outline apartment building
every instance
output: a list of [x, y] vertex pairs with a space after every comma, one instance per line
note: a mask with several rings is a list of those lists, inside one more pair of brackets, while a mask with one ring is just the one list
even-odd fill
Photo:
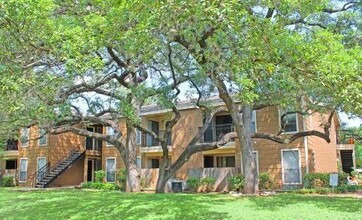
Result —
[[[106, 171], [106, 182], [116, 182], [118, 173], [125, 166], [117, 149], [107, 143], [69, 133], [54, 135], [45, 134], [44, 130], [34, 127], [21, 129], [20, 141], [9, 140], [5, 149], [0, 155], [0, 175], [14, 175], [19, 186], [38, 187], [52, 187], [78, 185], [84, 182], [93, 181], [95, 171], [100, 170]], [[303, 177], [307, 172], [337, 172], [337, 160], [339, 160], [346, 172], [350, 172], [350, 168], [354, 166], [354, 144], [346, 137], [336, 132], [340, 125], [337, 115], [332, 122], [331, 131], [331, 142], [312, 136], [300, 139], [290, 144], [280, 144], [267, 140], [253, 139], [254, 155], [256, 159], [258, 172], [270, 172], [275, 179], [278, 187], [294, 185], [301, 185]], [[172, 180], [185, 181], [189, 176], [206, 177], [214, 177], [216, 181], [214, 189], [218, 191], [227, 190], [227, 180], [229, 176], [242, 172], [242, 166], [240, 150], [238, 140], [236, 139], [218, 149], [196, 153], [176, 174]], [[280, 121], [281, 110], [276, 107], [269, 107], [253, 112], [251, 131], [274, 134], [278, 132], [282, 124], [285, 124], [286, 135], [290, 135], [296, 132], [310, 130], [322, 130], [319, 126], [322, 119], [329, 116], [324, 114], [315, 114], [303, 117], [297, 114], [289, 115]], [[181, 118], [172, 130], [172, 135], [168, 141], [171, 160], [177, 158], [203, 124], [203, 112], [189, 101], [179, 103]], [[137, 139], [138, 154], [136, 163], [141, 170], [143, 188], [154, 189], [158, 173], [158, 168], [162, 160], [162, 150], [159, 143], [148, 135], [138, 132]], [[142, 125], [158, 133], [164, 132], [165, 127], [172, 117], [172, 112], [166, 109], [162, 109], [155, 105], [142, 107], [141, 114]], [[234, 130], [229, 112], [221, 112], [214, 116], [212, 123], [206, 132], [202, 141], [207, 142], [215, 141], [223, 135]], [[111, 133], [113, 130], [100, 126], [90, 126], [85, 129], [99, 133]], [[214, 100], [215, 104], [223, 105], [219, 100]], [[37, 140], [26, 142], [28, 138]]]

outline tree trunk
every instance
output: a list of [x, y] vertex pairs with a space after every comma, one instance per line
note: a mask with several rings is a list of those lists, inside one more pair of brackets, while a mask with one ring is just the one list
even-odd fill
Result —
[[[159, 169], [158, 177], [156, 185], [156, 193], [164, 193], [165, 191], [165, 187], [167, 182], [170, 178], [172, 176], [168, 175], [167, 176], [168, 172], [167, 168], [169, 167], [169, 156], [168, 158], [169, 152], [167, 146], [167, 142], [161, 143], [161, 145], [163, 151], [163, 159]], [[166, 138], [167, 140], [167, 137]]]
[[126, 191], [129, 192], [139, 192], [140, 190], [140, 172], [136, 164], [137, 153], [136, 142], [136, 137], [137, 133], [135, 128], [127, 123], [127, 148], [124, 160], [125, 162], [127, 177], [127, 184]]

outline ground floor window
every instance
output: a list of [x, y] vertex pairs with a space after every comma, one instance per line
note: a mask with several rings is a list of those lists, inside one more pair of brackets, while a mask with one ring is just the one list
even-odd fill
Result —
[[255, 163], [257, 174], [259, 174], [259, 164], [258, 151], [253, 151], [254, 159], [255, 159]]
[[107, 182], [115, 182], [116, 178], [116, 159], [114, 158], [107, 158], [106, 163], [106, 176]]
[[210, 168], [217, 167], [221, 168], [222, 167], [235, 167], [235, 156], [222, 156], [216, 155], [218, 156], [204, 156], [204, 168]]
[[20, 165], [19, 180], [21, 182], [26, 182], [27, 178], [27, 164], [28, 160], [25, 158], [21, 158], [20, 161]]
[[159, 168], [160, 161], [158, 160], [160, 159], [150, 159], [150, 167], [153, 168]]
[[17, 169], [17, 160], [6, 160], [5, 169], [9, 169], [9, 170], [13, 169]]
[[301, 168], [299, 150], [282, 150], [282, 179], [284, 184], [300, 184], [301, 182]]

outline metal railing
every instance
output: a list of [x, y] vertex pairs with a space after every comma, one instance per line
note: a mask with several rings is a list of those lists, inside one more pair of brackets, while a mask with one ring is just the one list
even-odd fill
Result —
[[353, 130], [336, 130], [336, 135], [337, 141], [336, 139], [337, 144], [354, 144], [355, 142], [356, 137], [357, 137]]
[[[143, 147], [148, 147], [161, 146], [161, 143], [154, 138], [150, 135], [145, 133], [141, 133], [141, 137], [139, 138], [138, 139], [138, 144], [142, 145], [140, 146]], [[172, 143], [171, 131], [168, 135], [166, 142], [167, 142], [167, 145], [171, 145]], [[166, 131], [157, 131], [154, 133], [158, 134], [159, 137], [163, 137]]]
[[[51, 167], [49, 162], [44, 166], [39, 169], [32, 175], [33, 181], [33, 188], [39, 182], [40, 182], [45, 179], [46, 176], [52, 173], [54, 173], [55, 169], [60, 165], [64, 163], [67, 159], [71, 158], [72, 155], [78, 151], [72, 150], [67, 154], [67, 155], [63, 157], [54, 164]], [[78, 156], [80, 156], [86, 152], [83, 152], [83, 153]], [[55, 175], [54, 179], [56, 177]], [[59, 175], [58, 173], [57, 175]]]
[[[202, 140], [200, 141], [203, 143], [205, 143], [217, 141], [219, 140], [226, 134], [234, 131], [234, 126], [231, 124], [217, 124], [219, 125], [209, 126], [205, 132]], [[199, 129], [201, 129], [200, 127]]]

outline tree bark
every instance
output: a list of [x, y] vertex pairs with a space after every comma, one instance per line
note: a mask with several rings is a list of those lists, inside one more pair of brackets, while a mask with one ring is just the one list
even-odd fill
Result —
[[124, 160], [126, 169], [127, 178], [126, 191], [129, 192], [139, 192], [140, 190], [140, 173], [136, 163], [137, 154], [136, 147], [136, 134], [137, 136], [136, 129], [132, 126], [128, 124], [127, 125], [127, 148]]

